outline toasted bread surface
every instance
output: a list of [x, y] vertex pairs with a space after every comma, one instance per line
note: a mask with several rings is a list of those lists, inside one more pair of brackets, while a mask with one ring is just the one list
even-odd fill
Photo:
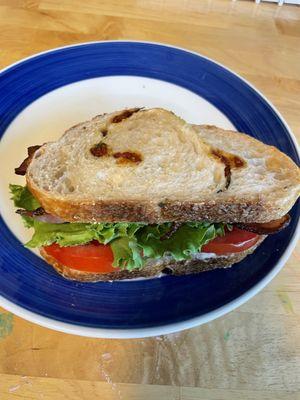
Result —
[[288, 212], [298, 198], [300, 189], [300, 171], [292, 160], [275, 148], [264, 144], [244, 134], [209, 126], [189, 125], [169, 111], [158, 109], [143, 110], [133, 109], [100, 116], [71, 128], [57, 142], [45, 144], [35, 154], [27, 170], [26, 178], [28, 187], [47, 211], [68, 221], [101, 222], [139, 221], [150, 223], [159, 223], [167, 221], [186, 221], [199, 220], [234, 223], [266, 222], [279, 218]]

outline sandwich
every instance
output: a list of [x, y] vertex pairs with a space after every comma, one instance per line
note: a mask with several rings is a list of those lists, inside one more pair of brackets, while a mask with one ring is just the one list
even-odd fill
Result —
[[42, 256], [59, 273], [69, 279], [92, 282], [158, 276], [162, 274], [181, 275], [228, 267], [239, 262], [256, 249], [269, 234], [274, 234], [287, 226], [290, 220], [288, 213], [299, 197], [300, 181], [299, 168], [290, 158], [274, 147], [265, 144], [245, 134], [221, 129], [213, 126], [189, 124], [171, 112], [160, 108], [148, 109], [133, 108], [98, 116], [71, 128], [57, 141], [29, 148], [27, 157], [14, 172], [26, 177], [26, 186], [10, 185], [13, 201], [27, 228], [33, 229], [33, 237], [25, 246], [39, 249]]

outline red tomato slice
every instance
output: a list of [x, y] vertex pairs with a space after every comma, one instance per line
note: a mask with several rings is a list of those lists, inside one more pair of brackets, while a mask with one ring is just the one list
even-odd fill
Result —
[[201, 252], [209, 253], [213, 253], [219, 255], [231, 253], [236, 253], [241, 252], [250, 248], [258, 242], [260, 235], [240, 229], [235, 227], [230, 231], [226, 231], [225, 236], [220, 236], [216, 238], [207, 244], [202, 247]]
[[112, 266], [113, 260], [113, 254], [110, 246], [101, 244], [96, 241], [93, 241], [87, 244], [65, 247], [61, 247], [55, 243], [51, 245], [43, 247], [47, 254], [55, 258], [60, 263], [70, 268], [88, 272], [107, 273], [116, 271], [119, 269]]

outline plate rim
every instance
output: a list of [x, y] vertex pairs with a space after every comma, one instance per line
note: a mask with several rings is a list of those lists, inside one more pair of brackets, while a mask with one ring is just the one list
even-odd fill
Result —
[[[285, 264], [293, 251], [300, 236], [300, 217], [290, 242], [279, 260], [267, 275], [257, 283], [250, 289], [235, 299], [224, 305], [216, 309], [196, 317], [173, 323], [145, 328], [131, 328], [133, 329], [91, 327], [64, 322], [43, 316], [38, 313], [30, 311], [16, 304], [0, 295], [0, 306], [20, 317], [34, 323], [53, 330], [85, 337], [122, 339], [142, 338], [174, 333], [180, 331], [204, 324], [226, 314], [242, 305], [258, 293], [275, 277]], [[180, 50], [203, 58], [223, 68], [241, 80], [262, 97], [262, 98], [278, 117], [283, 124], [295, 147], [296, 153], [300, 158], [300, 149], [296, 138], [282, 115], [277, 109], [264, 95], [264, 94], [246, 79], [221, 63], [213, 59], [195, 51], [161, 42], [130, 40], [105, 40], [103, 41], [91, 41], [57, 47], [34, 54], [17, 61], [0, 70], [0, 75], [11, 68], [41, 55], [64, 49], [94, 44], [109, 43], [121, 43], [128, 44], [132, 43], [149, 44]]]

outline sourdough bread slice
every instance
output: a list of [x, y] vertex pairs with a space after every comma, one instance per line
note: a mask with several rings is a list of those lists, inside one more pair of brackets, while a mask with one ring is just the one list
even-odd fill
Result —
[[85, 282], [90, 282], [107, 281], [160, 276], [161, 274], [184, 275], [203, 272], [219, 268], [226, 268], [231, 267], [231, 265], [241, 261], [248, 255], [254, 252], [254, 251], [262, 242], [267, 236], [261, 236], [259, 240], [254, 246], [247, 250], [237, 253], [232, 253], [222, 256], [215, 256], [211, 254], [200, 253], [194, 254], [190, 260], [176, 261], [170, 257], [164, 257], [157, 260], [149, 260], [147, 264], [141, 269], [136, 269], [131, 271], [125, 270], [121, 270], [111, 273], [106, 274], [86, 272], [70, 268], [60, 263], [54, 258], [46, 253], [42, 247], [39, 251], [43, 257], [56, 271], [67, 279]]
[[203, 220], [214, 222], [237, 222], [252, 223], [266, 222], [279, 218], [288, 212], [298, 197], [300, 188], [300, 169], [285, 155], [275, 148], [264, 144], [246, 135], [209, 126], [192, 126], [170, 112], [162, 109], [130, 109], [100, 116], [71, 128], [56, 142], [44, 144], [34, 155], [26, 172], [27, 186], [48, 212], [69, 221], [100, 222], [140, 221], [150, 223], [159, 223], [167, 221], [180, 221]]

